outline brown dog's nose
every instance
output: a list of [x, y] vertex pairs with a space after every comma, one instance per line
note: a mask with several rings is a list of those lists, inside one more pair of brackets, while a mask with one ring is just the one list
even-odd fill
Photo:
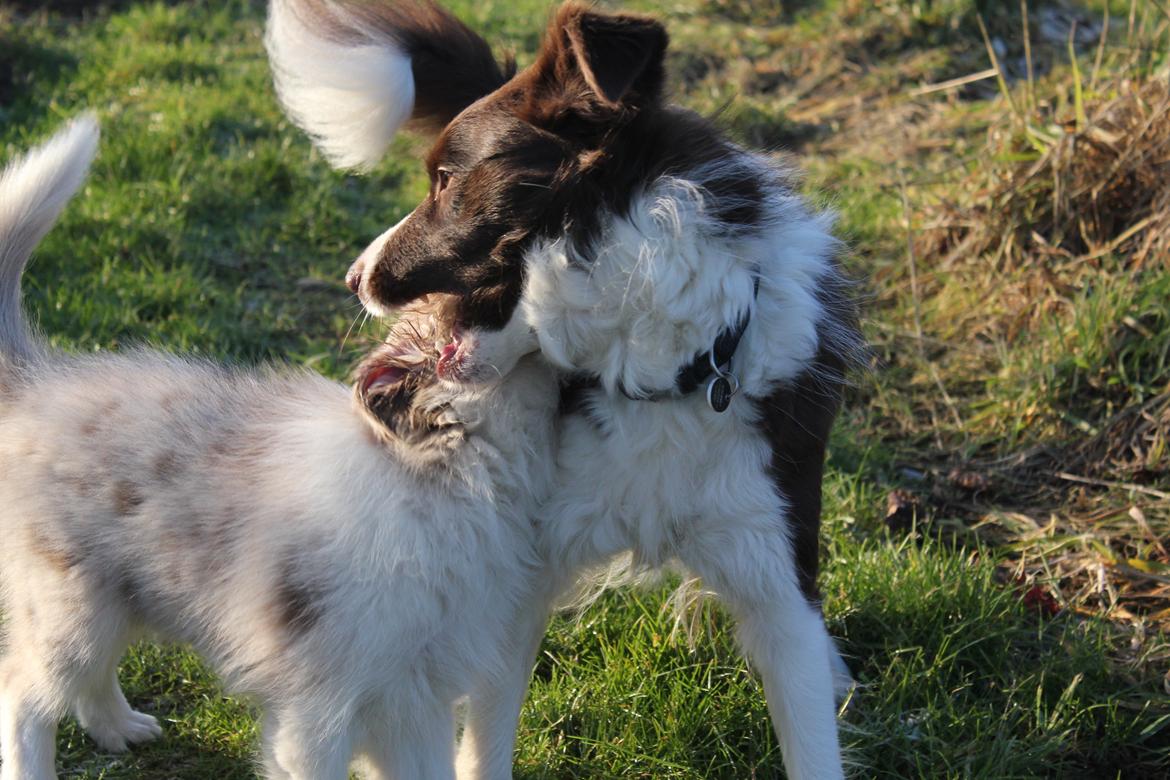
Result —
[[345, 284], [352, 293], [357, 294], [358, 292], [364, 270], [362, 261], [359, 259], [352, 264], [345, 277]]

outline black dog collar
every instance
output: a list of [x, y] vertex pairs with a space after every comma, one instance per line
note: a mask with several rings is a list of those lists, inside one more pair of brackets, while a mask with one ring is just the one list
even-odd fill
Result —
[[[681, 367], [676, 375], [674, 386], [670, 389], [640, 394], [632, 393], [619, 383], [619, 389], [626, 398], [641, 401], [656, 401], [684, 396], [696, 390], [702, 383], [707, 382], [707, 402], [713, 410], [720, 413], [727, 409], [731, 399], [739, 389], [739, 379], [730, 371], [731, 361], [750, 321], [751, 315], [750, 310], [745, 312], [735, 326], [721, 331], [710, 350], [697, 354], [691, 362]], [[753, 296], [758, 298], [759, 278], [758, 273], [754, 278]]]

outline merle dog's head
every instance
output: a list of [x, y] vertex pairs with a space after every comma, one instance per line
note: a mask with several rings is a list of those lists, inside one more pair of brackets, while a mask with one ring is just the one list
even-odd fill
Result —
[[[425, 161], [430, 191], [413, 211], [370, 244], [349, 270], [346, 281], [371, 313], [387, 313], [426, 294], [445, 293], [458, 297], [453, 330], [462, 339], [445, 347], [439, 375], [459, 378], [461, 354], [474, 354], [507, 372], [534, 325], [545, 353], [565, 367], [595, 372], [611, 387], [646, 389], [672, 382], [676, 371], [753, 305], [753, 273], [738, 248], [705, 253], [704, 242], [746, 236], [760, 223], [771, 169], [728, 142], [705, 120], [663, 102], [666, 30], [650, 17], [604, 13], [577, 2], [564, 3], [551, 18], [535, 61], [522, 71], [497, 64], [487, 43], [430, 0], [272, 0], [267, 42], [279, 93], [290, 116], [310, 133], [336, 166], [362, 168], [377, 162], [400, 125], [434, 139]], [[625, 248], [606, 263], [596, 260], [614, 247]], [[687, 247], [680, 261], [671, 242]]]

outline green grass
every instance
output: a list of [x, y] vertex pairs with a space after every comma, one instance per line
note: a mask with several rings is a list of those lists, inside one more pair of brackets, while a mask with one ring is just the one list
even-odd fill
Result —
[[[1158, 534], [1170, 529], [1168, 505], [1124, 489], [1039, 494], [1009, 482], [972, 497], [947, 485], [946, 470], [972, 455], [1001, 458], [1042, 447], [1060, 451], [1065, 438], [1165, 391], [1170, 330], [1165, 311], [1170, 273], [1156, 268], [1076, 288], [1053, 314], [1012, 341], [971, 337], [1006, 307], [971, 278], [924, 264], [917, 296], [908, 280], [906, 221], [919, 226], [930, 204], [964, 194], [964, 175], [990, 162], [981, 149], [990, 129], [1010, 124], [994, 88], [908, 101], [907, 91], [987, 67], [970, 2], [894, 3], [683, 1], [628, 4], [665, 15], [677, 45], [670, 59], [677, 98], [703, 111], [718, 111], [738, 138], [799, 149], [810, 195], [836, 206], [855, 252], [851, 262], [870, 290], [866, 326], [882, 364], [859, 382], [834, 436], [826, 492], [824, 592], [829, 623], [862, 686], [842, 716], [843, 738], [859, 777], [1160, 778], [1170, 771], [1170, 702], [1162, 683], [1170, 650], [1153, 611], [1109, 601], [1108, 589], [1081, 595], [1086, 570], [1064, 571], [1069, 552], [1134, 556], [1155, 567], [1153, 545], [1113, 518], [1109, 538], [1082, 518], [1099, 507], [1139, 507]], [[58, 347], [102, 351], [141, 341], [241, 362], [288, 360], [341, 378], [372, 327], [344, 339], [358, 312], [340, 281], [349, 261], [373, 237], [412, 207], [426, 186], [413, 142], [405, 138], [370, 176], [332, 173], [274, 102], [262, 49], [260, 4], [233, 0], [221, 3], [118, 2], [83, 14], [0, 10], [0, 158], [9, 159], [84, 108], [99, 112], [104, 139], [89, 184], [44, 243], [26, 279], [28, 307]], [[782, 763], [758, 684], [735, 652], [728, 621], [708, 608], [691, 645], [662, 606], [670, 583], [654, 589], [613, 593], [576, 619], [557, 619], [548, 633], [521, 726], [516, 775], [522, 778], [735, 778], [780, 776]], [[212, 674], [184, 649], [143, 644], [129, 654], [121, 672], [132, 704], [164, 720], [165, 738], [121, 756], [102, 754], [71, 721], [60, 730], [59, 759], [63, 776], [82, 778], [253, 778], [254, 711], [224, 694]], [[448, 4], [524, 62], [531, 58], [548, 4], [454, 1]], [[885, 522], [887, 492], [895, 487], [918, 493], [920, 511], [910, 527]], [[1035, 43], [1050, 72], [1035, 87], [1061, 93], [1067, 73], [1065, 45]], [[1018, 14], [988, 12], [991, 29], [1016, 55]], [[1042, 586], [1066, 608], [1055, 616], [1035, 610], [1024, 595]], [[1145, 73], [1161, 65], [1153, 53], [1105, 67]], [[1145, 487], [1170, 491], [1170, 478], [1155, 468]], [[1129, 3], [1110, 5], [1124, 19]]]

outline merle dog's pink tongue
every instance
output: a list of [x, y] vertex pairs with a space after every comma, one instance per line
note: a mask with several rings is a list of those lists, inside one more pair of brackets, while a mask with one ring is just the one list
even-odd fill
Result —
[[436, 372], [442, 377], [448, 375], [451, 364], [456, 361], [460, 347], [462, 343], [462, 330], [459, 324], [455, 323], [451, 337], [451, 341], [442, 348], [436, 367]]

